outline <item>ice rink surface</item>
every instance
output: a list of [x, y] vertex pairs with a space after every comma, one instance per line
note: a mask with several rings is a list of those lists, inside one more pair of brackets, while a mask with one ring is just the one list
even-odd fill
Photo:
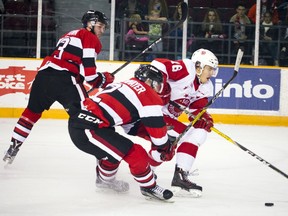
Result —
[[[117, 177], [130, 183], [130, 191], [125, 194], [119, 194], [107, 191], [97, 191], [95, 185], [95, 158], [77, 149], [68, 137], [67, 120], [48, 120], [42, 119], [35, 125], [31, 134], [21, 148], [13, 164], [8, 167], [4, 167], [3, 156], [9, 145], [13, 128], [18, 119], [0, 119], [0, 150], [1, 154], [0, 179], [0, 216], [21, 216], [86, 216], [91, 215], [104, 216], [180, 216], [184, 215], [197, 216], [288, 216], [288, 179], [265, 165], [222, 137], [211, 131], [205, 144], [201, 146], [193, 169], [198, 169], [198, 175], [191, 176], [192, 180], [203, 187], [203, 194], [201, 198], [174, 197], [175, 203], [167, 203], [146, 200], [140, 193], [139, 187], [132, 177], [124, 161], [121, 165]], [[226, 125], [216, 124], [215, 127], [278, 168], [285, 173], [288, 174], [288, 127], [277, 127]], [[164, 187], [169, 187], [174, 170], [174, 160], [164, 164], [156, 170], [158, 184]], [[142, 144], [148, 149], [149, 143], [138, 138], [133, 138], [137, 143]], [[264, 207], [265, 202], [274, 202], [274, 207]]]

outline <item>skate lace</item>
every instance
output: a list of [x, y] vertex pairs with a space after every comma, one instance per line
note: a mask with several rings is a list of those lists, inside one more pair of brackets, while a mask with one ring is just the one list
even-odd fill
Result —
[[159, 194], [163, 194], [163, 193], [165, 189], [160, 187], [161, 186], [156, 185], [155, 187], [151, 189], [154, 193]]
[[22, 142], [15, 140], [14, 139], [12, 146], [13, 150], [16, 149], [18, 149], [22, 144]]
[[195, 175], [195, 171], [194, 173], [195, 170], [191, 172], [183, 172], [182, 176], [183, 180], [191, 185], [197, 185], [191, 181], [188, 177], [191, 176]]
[[198, 176], [199, 174], [199, 170], [197, 169], [193, 170], [192, 172], [188, 172], [188, 176]]

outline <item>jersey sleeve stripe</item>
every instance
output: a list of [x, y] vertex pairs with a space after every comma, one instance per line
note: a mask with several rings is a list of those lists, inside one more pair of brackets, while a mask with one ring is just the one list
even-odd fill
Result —
[[162, 112], [161, 110], [162, 106], [160, 105], [151, 105], [149, 106], [145, 106], [140, 110], [140, 114], [139, 112], [141, 119], [142, 117], [151, 116], [162, 116]]
[[74, 46], [70, 44], [68, 44], [65, 50], [66, 52], [70, 54], [78, 57], [81, 58], [82, 54], [82, 49], [78, 47]]
[[83, 58], [95, 58], [95, 50], [91, 48], [83, 48]]

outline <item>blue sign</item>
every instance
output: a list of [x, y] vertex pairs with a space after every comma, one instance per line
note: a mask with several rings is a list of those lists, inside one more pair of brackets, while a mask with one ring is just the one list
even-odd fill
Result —
[[[264, 110], [279, 111], [280, 91], [280, 69], [244, 68], [240, 68], [238, 74], [234, 79], [227, 87], [217, 100], [211, 105], [211, 108], [233, 109], [254, 110]], [[214, 95], [220, 90], [225, 83], [232, 77], [233, 73], [233, 68], [229, 68], [221, 67], [217, 76], [211, 80], [214, 86]]]

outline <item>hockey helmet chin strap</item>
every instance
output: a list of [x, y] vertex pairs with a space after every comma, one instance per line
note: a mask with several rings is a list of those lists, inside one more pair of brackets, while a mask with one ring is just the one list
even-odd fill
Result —
[[87, 26], [94, 35], [95, 35], [94, 25], [95, 26], [96, 25], [96, 21], [89, 21], [87, 24]]
[[[205, 65], [202, 69], [201, 64], [200, 62], [196, 62], [195, 66], [196, 72], [197, 77], [200, 84], [202, 84], [201, 80], [200, 79], [201, 76], [203, 72]], [[197, 73], [197, 68], [200, 68], [200, 73]]]

